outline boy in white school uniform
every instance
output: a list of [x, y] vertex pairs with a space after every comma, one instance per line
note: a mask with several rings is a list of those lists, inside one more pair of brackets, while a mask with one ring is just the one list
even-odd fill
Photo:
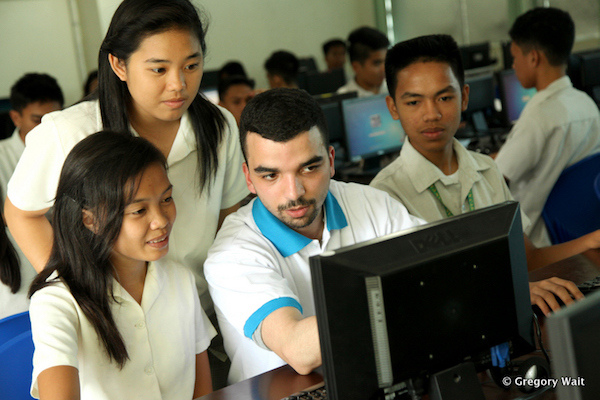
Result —
[[[406, 206], [410, 213], [430, 222], [513, 199], [503, 178], [490, 157], [466, 150], [454, 137], [460, 123], [461, 112], [467, 110], [469, 91], [469, 86], [464, 84], [464, 72], [458, 46], [452, 37], [445, 35], [429, 35], [396, 44], [388, 53], [386, 60], [386, 79], [391, 94], [386, 99], [392, 117], [400, 121], [407, 136], [399, 157], [376, 176], [370, 185], [387, 192]], [[579, 253], [587, 248], [600, 245], [600, 232], [595, 232], [574, 241], [538, 250], [524, 235], [529, 269], [539, 267]], [[556, 278], [542, 281], [530, 283], [531, 299], [545, 314], [560, 308], [554, 296], [559, 296], [565, 304], [574, 303], [571, 294], [577, 299], [584, 297], [573, 283]], [[524, 228], [529, 225], [529, 219], [523, 215]]]
[[547, 229], [541, 215], [546, 199], [563, 170], [590, 155], [600, 152], [600, 113], [596, 104], [587, 94], [574, 88], [566, 73], [567, 63], [574, 41], [575, 33], [574, 23], [567, 12], [554, 8], [535, 8], [518, 17], [509, 33], [512, 39], [511, 50], [515, 74], [524, 88], [536, 87], [537, 92], [527, 104], [522, 113], [496, 157], [498, 167], [509, 183], [510, 191], [532, 221], [526, 232], [535, 246], [547, 246], [551, 244]]
[[35, 127], [41, 123], [41, 119], [45, 114], [62, 109], [64, 102], [63, 93], [56, 80], [48, 74], [28, 73], [19, 79], [11, 88], [10, 100], [11, 108], [9, 115], [16, 128], [11, 137], [0, 141], [0, 205], [1, 207], [7, 194], [7, 185], [25, 148], [25, 137]]
[[367, 97], [379, 94], [387, 94], [387, 89], [384, 81], [385, 77], [384, 63], [389, 42], [386, 36], [378, 30], [368, 27], [361, 27], [351, 32], [348, 38], [349, 47], [348, 51], [352, 68], [354, 72], [355, 76], [351, 79], [343, 86], [338, 89], [337, 93], [342, 93], [357, 92], [359, 97]]
[[343, 183], [331, 180], [334, 173], [334, 150], [328, 143], [326, 123], [320, 107], [310, 95], [298, 89], [274, 89], [258, 95], [244, 109], [240, 127], [242, 148], [246, 161], [243, 166], [248, 188], [259, 197], [227, 218], [217, 236], [205, 264], [205, 272], [223, 335], [226, 350], [232, 361], [229, 383], [238, 382], [288, 363], [299, 373], [306, 374], [321, 364], [321, 357], [308, 260], [311, 256], [422, 224], [422, 220], [409, 215], [405, 207], [383, 192], [363, 185]]

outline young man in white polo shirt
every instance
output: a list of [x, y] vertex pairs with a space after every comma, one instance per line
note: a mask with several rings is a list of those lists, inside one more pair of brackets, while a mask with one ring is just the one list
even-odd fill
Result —
[[[458, 45], [450, 35], [429, 35], [411, 39], [397, 44], [389, 50], [386, 60], [387, 83], [391, 94], [386, 99], [389, 110], [393, 118], [400, 121], [407, 136], [399, 157], [379, 173], [370, 185], [385, 191], [405, 205], [410, 213], [431, 222], [496, 204], [513, 199], [500, 172], [490, 157], [467, 150], [454, 137], [460, 123], [461, 112], [467, 109], [470, 87], [464, 83], [464, 72]], [[572, 256], [588, 249], [600, 246], [600, 230], [572, 241], [551, 247], [535, 248], [524, 233], [528, 267], [532, 269]], [[573, 304], [572, 297], [580, 300], [584, 296], [573, 283], [555, 277], [550, 279], [530, 283], [531, 303], [536, 305], [546, 314], [561, 308], [554, 296], [559, 296], [565, 304]], [[528, 218], [522, 212], [524, 228], [530, 224]]]
[[548, 196], [563, 170], [590, 155], [600, 152], [600, 113], [592, 98], [582, 91], [575, 89], [566, 73], [568, 58], [574, 42], [575, 34], [574, 23], [567, 12], [554, 8], [535, 8], [518, 17], [509, 33], [512, 39], [511, 50], [514, 59], [513, 65], [517, 78], [525, 88], [535, 87], [538, 91], [527, 104], [504, 145], [495, 158], [499, 169], [509, 182], [511, 193], [531, 220], [531, 225], [526, 231], [534, 245], [540, 247], [552, 244], [541, 214]]
[[288, 363], [299, 373], [306, 374], [321, 364], [321, 358], [308, 260], [310, 256], [388, 234], [418, 225], [424, 222], [408, 214], [407, 209], [384, 192], [362, 185], [341, 183], [330, 179], [334, 174], [334, 150], [328, 143], [326, 123], [319, 105], [305, 91], [290, 89], [274, 89], [258, 95], [249, 102], [242, 115], [240, 137], [246, 161], [243, 167], [249, 189], [259, 197], [227, 218], [218, 234], [205, 265], [205, 272], [223, 335], [226, 350], [232, 361], [229, 382], [234, 383]]

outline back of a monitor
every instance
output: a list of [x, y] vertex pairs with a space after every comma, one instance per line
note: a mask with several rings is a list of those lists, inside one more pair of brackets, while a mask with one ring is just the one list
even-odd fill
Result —
[[598, 365], [600, 358], [600, 292], [595, 292], [579, 302], [563, 309], [548, 317], [546, 323], [549, 337], [553, 375], [559, 381], [556, 387], [558, 400], [596, 400], [600, 398], [600, 369]]

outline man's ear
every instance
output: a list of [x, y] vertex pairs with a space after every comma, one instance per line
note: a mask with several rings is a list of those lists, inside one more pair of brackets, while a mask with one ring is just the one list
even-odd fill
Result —
[[9, 115], [15, 127], [20, 128], [22, 123], [22, 114], [15, 110], [10, 110], [9, 113]]
[[127, 80], [127, 76], [126, 65], [124, 61], [118, 58], [112, 54], [108, 54], [108, 58], [110, 66], [113, 71], [121, 81], [125, 81]]
[[243, 172], [245, 176], [247, 186], [251, 193], [256, 194], [257, 194], [253, 184], [250, 179], [250, 174], [247, 162], [243, 162], [242, 168], [243, 166]]
[[468, 106], [470, 87], [468, 84], [464, 84], [462, 90], [461, 95], [461, 111], [466, 111]]
[[391, 115], [394, 120], [398, 120], [400, 119], [399, 114], [394, 100], [391, 96], [387, 95], [385, 100], [389, 111]]
[[82, 218], [84, 226], [88, 229], [94, 233], [97, 233], [98, 229], [96, 223], [96, 219], [94, 215], [91, 211], [84, 209], [82, 211]]

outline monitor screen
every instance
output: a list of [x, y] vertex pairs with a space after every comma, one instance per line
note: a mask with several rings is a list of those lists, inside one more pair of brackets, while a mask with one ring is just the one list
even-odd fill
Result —
[[345, 99], [357, 98], [357, 92], [348, 92], [350, 93], [338, 94], [334, 94], [315, 96], [315, 98], [319, 104], [325, 116], [328, 128], [330, 144], [336, 143], [339, 144], [344, 140], [344, 125], [341, 107], [341, 101]]
[[466, 78], [465, 83], [470, 86], [468, 107], [463, 115], [467, 121], [473, 128], [477, 132], [488, 132], [487, 118], [494, 113], [495, 89], [494, 75], [490, 73]]
[[518, 120], [522, 111], [526, 104], [536, 92], [536, 88], [525, 89], [520, 83], [514, 71], [515, 70], [505, 70], [498, 73], [498, 83], [500, 91], [503, 112], [505, 116], [505, 121], [509, 127]]
[[399, 121], [393, 119], [389, 112], [385, 99], [386, 95], [373, 96], [346, 100], [342, 100], [342, 108], [346, 137], [345, 143], [349, 161], [357, 161], [386, 154], [400, 150], [405, 137], [405, 134]]
[[215, 87], [211, 88], [201, 88], [201, 92], [203, 96], [214, 104], [217, 105], [219, 102], [219, 96], [218, 89]]
[[598, 343], [600, 336], [600, 291], [589, 295], [583, 300], [559, 311], [547, 318], [547, 327], [551, 352], [553, 377], [559, 381], [556, 387], [559, 400], [595, 400], [600, 398], [600, 375], [598, 371], [598, 360], [600, 360], [600, 347]]
[[491, 362], [490, 348], [508, 342], [513, 357], [533, 351], [533, 316], [530, 300], [525, 250], [518, 202], [507, 202], [362, 243], [311, 257], [310, 262], [326, 388], [330, 399], [382, 399], [406, 381], [421, 382], [425, 388], [429, 377], [445, 369], [472, 361], [473, 371], [487, 369]]

